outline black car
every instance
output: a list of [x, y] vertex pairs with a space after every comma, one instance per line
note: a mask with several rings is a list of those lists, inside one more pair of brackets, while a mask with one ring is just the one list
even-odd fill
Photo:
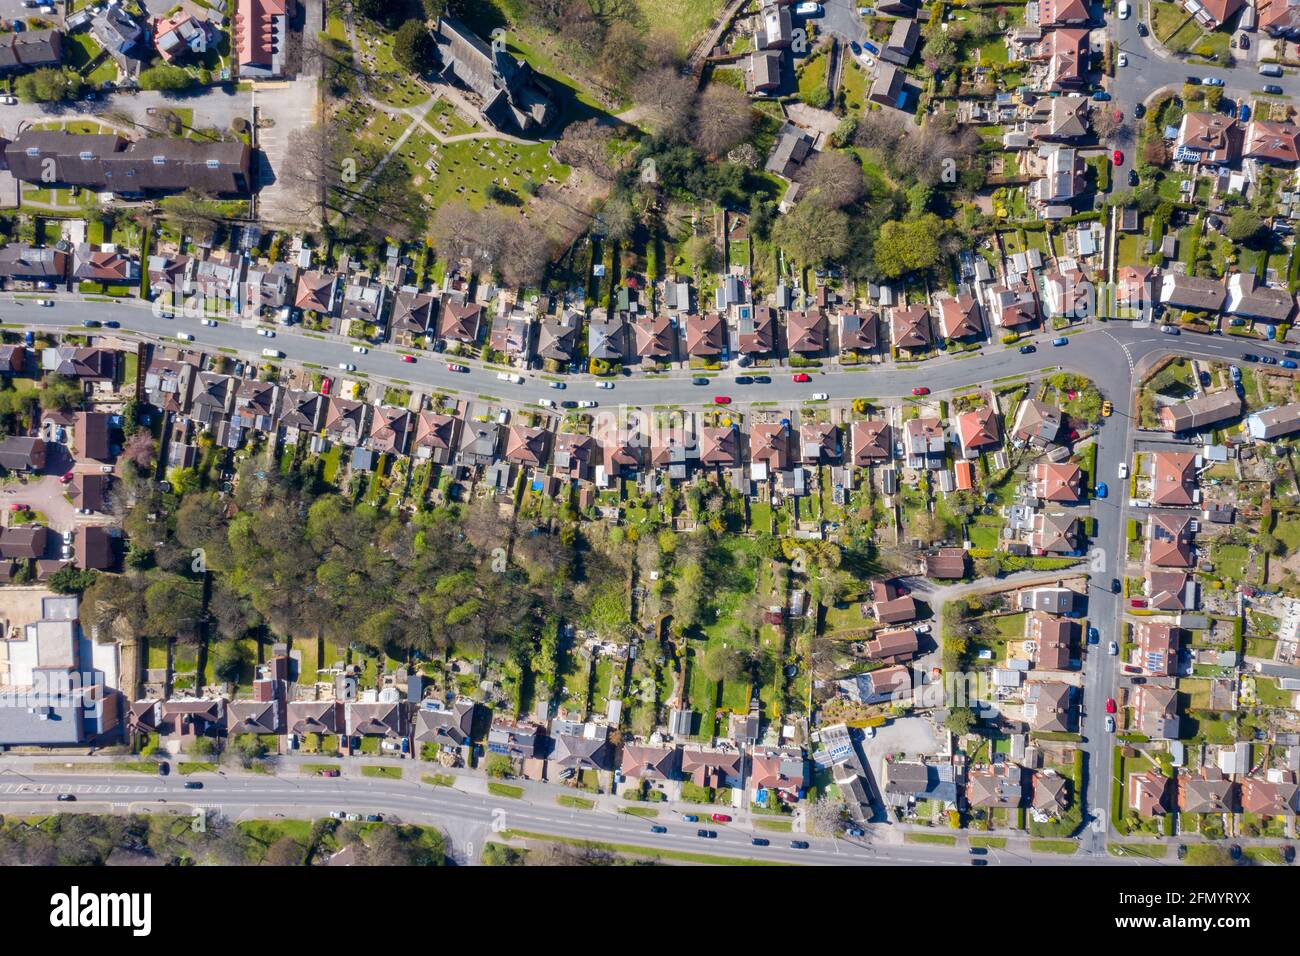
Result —
[[751, 838], [751, 845], [758, 846], [770, 846], [770, 840], [766, 838], [758, 837]]
[[747, 385], [752, 384], [754, 380], [751, 376], [738, 376], [735, 380], [735, 385]]
[[656, 833], [667, 833], [667, 827], [660, 825], [652, 825], [649, 832]]
[[76, 801], [76, 795], [69, 793], [61, 793], [57, 795], [57, 801], [64, 802]]
[[754, 384], [769, 384], [771, 380], [770, 376], [763, 375], [753, 377]]
[[971, 859], [971, 866], [986, 866], [989, 861], [982, 859]]
[[114, 329], [120, 328], [120, 322], [113, 320], [109, 320], [104, 322], [104, 326], [107, 328]]
[[1264, 355], [1259, 358], [1260, 363], [1267, 365], [1278, 365], [1278, 359], [1270, 355]]
[[982, 847], [973, 847], [969, 849], [970, 856], [983, 856], [987, 855], [987, 849]]
[[170, 765], [166, 762], [161, 762], [158, 766], [158, 774], [161, 776], [167, 776], [170, 772]]
[[1036, 346], [1032, 345], [1022, 345], [1018, 350], [1020, 354], [1031, 354], [1036, 352]]
[[1202, 79], [1198, 76], [1188, 76], [1186, 79], [1186, 83], [1189, 85], [1201, 85]]
[[1242, 850], [1240, 846], [1235, 844], [1231, 844], [1228, 849], [1230, 858], [1236, 861], [1240, 860], [1242, 857]]
[[87, 319], [82, 321], [83, 327], [90, 328], [99, 328], [103, 325], [99, 320]]
[[1146, 107], [1141, 103], [1137, 103], [1134, 108], [1134, 118], [1141, 118], [1145, 115]]
[[1137, 26], [1139, 36], [1144, 37], [1148, 36], [1149, 30], [1145, 23], [1139, 22]]
[[1270, 95], [1283, 95], [1283, 90], [1280, 86], [1273, 84], [1268, 84], [1263, 87], [1263, 92]]
[[790, 843], [791, 848], [798, 849], [808, 849], [810, 844], [806, 841], [798, 840], [792, 840]]
[[1285, 357], [1295, 359], [1300, 359], [1300, 351], [1295, 350], [1291, 349], [1286, 349], [1283, 353]]
[[716, 831], [705, 829], [699, 829], [697, 832], [697, 836], [701, 838], [712, 839], [716, 838], [717, 835]]
[[1260, 361], [1260, 356], [1253, 353], [1244, 353], [1241, 357], [1242, 361], [1254, 363]]
[[560, 403], [561, 407], [566, 408], [574, 408], [578, 407], [577, 401], [573, 400], [565, 400]]
[[693, 385], [702, 386], [707, 385], [711, 382], [709, 378], [702, 376], [696, 376], [691, 379]]
[[1136, 170], [1137, 169], [1130, 169], [1128, 177], [1128, 181], [1130, 186], [1134, 187], [1138, 186], [1140, 182], [1140, 178]]
[[1295, 848], [1291, 845], [1284, 845], [1281, 849], [1283, 859], [1285, 863], [1290, 864], [1294, 862], [1295, 854]]
[[1177, 850], [1177, 858], [1181, 860], [1185, 859], [1188, 851], [1188, 848], [1186, 844], [1179, 844]]
[[203, 789], [203, 783], [198, 781], [189, 781], [184, 784], [184, 789], [194, 790]]
[[1122, 585], [1120, 579], [1114, 578], [1111, 583], [1111, 592], [1117, 594], [1122, 592]]
[[381, 814], [370, 814], [366, 816], [366, 822], [381, 822], [383, 818]]

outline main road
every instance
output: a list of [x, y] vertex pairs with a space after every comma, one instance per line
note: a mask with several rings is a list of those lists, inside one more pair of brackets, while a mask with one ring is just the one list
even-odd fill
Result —
[[[486, 840], [504, 841], [512, 830], [655, 849], [786, 864], [835, 865], [968, 865], [971, 858], [962, 847], [890, 842], [873, 838], [889, 828], [877, 828], [865, 839], [835, 839], [793, 835], [809, 844], [807, 850], [790, 847], [791, 834], [751, 830], [735, 824], [685, 822], [679, 812], [668, 811], [651, 820], [622, 813], [607, 804], [591, 810], [574, 810], [550, 803], [506, 798], [407, 781], [349, 777], [195, 774], [181, 779], [152, 777], [130, 772], [56, 772], [33, 769], [0, 774], [0, 811], [7, 814], [34, 814], [54, 811], [164, 813], [192, 814], [200, 808], [236, 819], [321, 818], [335, 811], [382, 814], [391, 821], [439, 826], [450, 835], [452, 857], [463, 863], [474, 863]], [[1034, 865], [1147, 865], [1160, 862], [1133, 857], [1121, 860], [1104, 853], [1084, 855], [1034, 854]], [[1010, 849], [988, 849], [989, 863], [1030, 863], [1029, 854]], [[202, 790], [185, 790], [183, 781], [202, 781]], [[696, 833], [701, 827], [717, 834], [714, 838], [700, 838]], [[58, 794], [75, 794], [76, 802], [58, 802]], [[757, 836], [768, 838], [768, 846], [755, 846], [750, 841]], [[651, 833], [653, 825], [665, 826], [666, 833]]]

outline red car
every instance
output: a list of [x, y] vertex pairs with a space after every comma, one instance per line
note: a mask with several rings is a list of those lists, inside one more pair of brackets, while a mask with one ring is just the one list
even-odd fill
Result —
[[74, 473], [70, 471], [64, 474], [60, 479], [61, 483], [67, 484], [73, 480]]
[[725, 405], [730, 404], [732, 400], [730, 396], [715, 396], [714, 400], [716, 404]]
[[26, 505], [19, 503], [12, 503], [8, 509], [12, 512], [21, 512], [27, 510]]
[[407, 354], [402, 356], [402, 360], [407, 363], [415, 363], [416, 360], [414, 356]]
[[1124, 161], [1124, 155], [1122, 151], [1117, 149], [1112, 152], [1112, 158], [1114, 166], [1122, 166]]
[[1105, 705], [1106, 714], [1115, 714], [1117, 711], [1116, 701], [1112, 698], [1107, 698]]
[[467, 372], [470, 370], [466, 367], [455, 363], [447, 363], [447, 370], [453, 372]]
[[930, 389], [927, 387], [916, 387], [912, 389], [912, 396], [922, 396], [930, 394]]
[[1147, 605], [1147, 600], [1143, 598], [1135, 598], [1130, 600], [1130, 606], [1137, 608], [1145, 608]]
[[806, 373], [797, 373], [792, 376], [792, 381], [799, 383], [806, 383], [811, 381], [811, 377]]
[[732, 818], [730, 815], [719, 813], [714, 813], [711, 818], [715, 822], [724, 823], [731, 822]]
[[329, 395], [332, 387], [332, 380], [328, 378], [323, 378], [321, 385], [321, 394], [327, 396]]

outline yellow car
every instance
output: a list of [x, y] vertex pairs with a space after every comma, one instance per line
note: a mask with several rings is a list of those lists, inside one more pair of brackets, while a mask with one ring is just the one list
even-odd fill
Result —
[[1108, 417], [1112, 415], [1113, 411], [1113, 406], [1110, 400], [1105, 400], [1101, 407], [1101, 413], [1103, 417]]

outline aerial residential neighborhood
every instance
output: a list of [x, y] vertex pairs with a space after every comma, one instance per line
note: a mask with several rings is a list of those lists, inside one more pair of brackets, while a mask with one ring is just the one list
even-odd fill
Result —
[[1300, 839], [1300, 343], [1294, 331], [1300, 282], [1300, 14], [1268, 0], [1180, 2], [651, 0], [0, 0], [0, 864], [41, 866], [728, 865], [1035, 866], [1151, 880], [1160, 867], [1286, 868]]

